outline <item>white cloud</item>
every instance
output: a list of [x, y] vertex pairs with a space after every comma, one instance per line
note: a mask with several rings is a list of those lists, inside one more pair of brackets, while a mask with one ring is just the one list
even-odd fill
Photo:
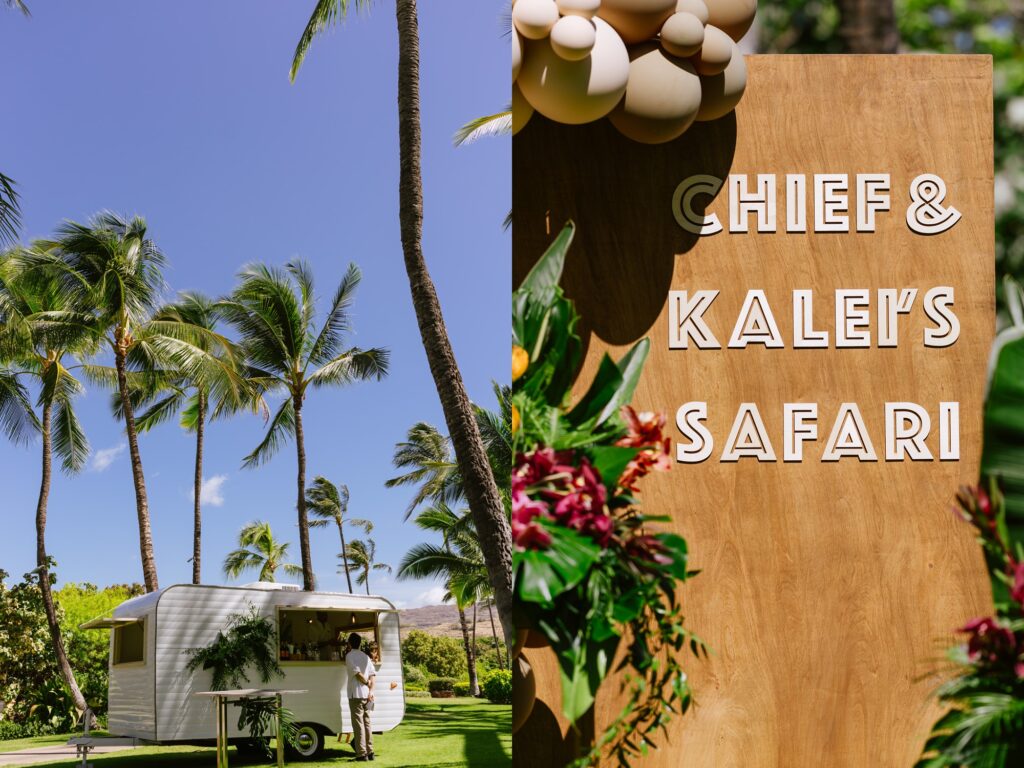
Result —
[[412, 607], [429, 606], [443, 604], [447, 589], [442, 586], [436, 586], [428, 590], [419, 594], [413, 601]]
[[99, 450], [93, 454], [90, 464], [89, 469], [95, 472], [103, 472], [128, 448], [124, 442], [119, 445]]
[[226, 475], [217, 475], [203, 479], [200, 492], [200, 500], [202, 504], [215, 507], [219, 507], [223, 506], [224, 502], [223, 486], [228, 479]]

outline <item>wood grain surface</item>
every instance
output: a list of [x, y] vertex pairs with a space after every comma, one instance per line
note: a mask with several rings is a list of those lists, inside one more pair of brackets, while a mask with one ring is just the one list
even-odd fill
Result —
[[[582, 314], [589, 345], [582, 381], [589, 381], [601, 352], [618, 355], [634, 340], [649, 335], [653, 348], [634, 403], [673, 416], [681, 403], [706, 400], [717, 449], [710, 460], [648, 478], [641, 491], [646, 511], [673, 516], [675, 529], [687, 537], [699, 576], [683, 591], [689, 625], [715, 650], [710, 662], [688, 659], [697, 707], [670, 726], [670, 738], [640, 764], [646, 767], [729, 768], [902, 768], [912, 766], [939, 711], [929, 696], [943, 678], [943, 650], [956, 641], [954, 628], [990, 609], [986, 573], [968, 528], [949, 512], [957, 485], [976, 481], [986, 361], [994, 329], [991, 66], [989, 57], [950, 56], [750, 56], [748, 90], [735, 114], [694, 128], [672, 144], [649, 148], [624, 139], [604, 121], [586, 126], [558, 126], [537, 116], [513, 140], [514, 279], [518, 282], [567, 218], [575, 220], [578, 230], [563, 282]], [[788, 172], [839, 173], [891, 173], [892, 211], [880, 214], [875, 233], [786, 234], [782, 179]], [[689, 236], [676, 224], [671, 211], [672, 192], [682, 179], [694, 173], [778, 174], [780, 232]], [[815, 290], [815, 326], [833, 332], [835, 288], [919, 288], [913, 311], [901, 317], [898, 348], [792, 349], [792, 290]], [[764, 289], [787, 343], [785, 349], [669, 350], [667, 295], [670, 289], [722, 291], [705, 318], [724, 347], [748, 289]], [[960, 402], [961, 461], [885, 462], [883, 404], [887, 401], [916, 401], [936, 416], [939, 401]], [[525, 651], [538, 673], [539, 701], [513, 745], [516, 766], [559, 766], [570, 757], [572, 737], [561, 720], [557, 668], [548, 650]], [[963, 218], [951, 231], [928, 238], [912, 233], [904, 220], [910, 180], [922, 172], [940, 175]], [[858, 402], [880, 457], [876, 463], [818, 461], [833, 420], [842, 402]], [[719, 453], [740, 402], [757, 402], [780, 461], [720, 463]], [[954, 285], [962, 335], [953, 347], [933, 350], [922, 345], [924, 291], [938, 285]], [[818, 402], [819, 441], [807, 444], [803, 463], [782, 463], [782, 403]], [[600, 729], [620, 706], [613, 682], [599, 696], [595, 725]], [[725, 190], [707, 208], [729, 224]]]

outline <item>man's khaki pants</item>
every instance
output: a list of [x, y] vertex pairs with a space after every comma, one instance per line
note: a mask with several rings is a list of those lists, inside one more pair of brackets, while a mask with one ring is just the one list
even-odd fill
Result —
[[350, 714], [353, 731], [353, 745], [357, 757], [366, 756], [373, 753], [372, 734], [370, 720], [370, 712], [367, 707], [368, 699], [358, 698], [349, 698]]

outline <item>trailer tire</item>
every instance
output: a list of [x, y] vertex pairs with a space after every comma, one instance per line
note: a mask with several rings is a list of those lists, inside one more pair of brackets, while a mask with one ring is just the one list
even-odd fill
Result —
[[297, 723], [295, 729], [294, 744], [288, 744], [286, 750], [292, 759], [305, 760], [311, 760], [321, 756], [325, 748], [325, 731], [320, 727], [311, 723]]

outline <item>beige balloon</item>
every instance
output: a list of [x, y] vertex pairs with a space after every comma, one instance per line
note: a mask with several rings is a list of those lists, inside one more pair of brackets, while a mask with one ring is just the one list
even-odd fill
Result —
[[513, 135], [517, 134], [529, 121], [533, 115], [535, 110], [525, 98], [519, 89], [518, 84], [514, 83], [512, 89], [511, 109], [512, 113], [512, 131]]
[[626, 43], [632, 44], [647, 41], [655, 37], [666, 19], [674, 13], [677, 0], [602, 0], [598, 16], [612, 25]]
[[700, 121], [708, 121], [720, 118], [732, 111], [740, 101], [747, 83], [747, 70], [744, 57], [738, 46], [734, 43], [734, 50], [730, 62], [725, 71], [717, 75], [701, 78], [702, 92], [702, 103], [696, 119]]
[[557, 0], [557, 5], [560, 12], [563, 16], [580, 16], [589, 19], [596, 15], [601, 4], [601, 0]]
[[526, 39], [538, 40], [547, 37], [551, 29], [560, 17], [555, 0], [518, 0], [512, 7], [512, 18], [514, 26]]
[[757, 0], [706, 0], [709, 13], [708, 23], [722, 30], [737, 42], [746, 34], [753, 22], [757, 8]]
[[692, 59], [697, 72], [703, 76], [709, 76], [718, 74], [724, 71], [730, 62], [736, 44], [726, 33], [711, 25], [707, 25], [704, 31], [704, 40], [700, 50]]
[[693, 122], [701, 105], [701, 81], [690, 61], [668, 55], [654, 42], [637, 45], [630, 50], [630, 71], [625, 96], [609, 117], [613, 125], [628, 138], [647, 144], [663, 143], [679, 137]]
[[552, 49], [562, 58], [569, 61], [578, 61], [588, 56], [591, 52], [596, 41], [596, 28], [594, 23], [589, 19], [578, 16], [563, 16], [553, 27], [550, 34], [550, 41]]
[[671, 55], [684, 58], [692, 56], [699, 51], [703, 43], [705, 34], [704, 26], [697, 16], [688, 12], [676, 12], [666, 21], [661, 30], [660, 37], [661, 46]]
[[707, 6], [703, 0], [678, 0], [675, 11], [679, 13], [683, 12], [690, 13], [696, 16], [701, 20], [702, 24], [707, 25], [710, 13]]
[[568, 124], [579, 124], [591, 122], [607, 115], [617, 104], [625, 90], [630, 68], [628, 50], [615, 30], [599, 17], [595, 17], [596, 39], [590, 55], [579, 61], [572, 62], [564, 60], [553, 51], [549, 40], [529, 41], [524, 49], [523, 63], [517, 83], [527, 101], [540, 113], [557, 122]]
[[513, 29], [512, 32], [511, 51], [512, 59], [512, 78], [514, 82], [518, 76], [522, 61], [522, 51], [523, 45], [521, 37], [517, 30]]

